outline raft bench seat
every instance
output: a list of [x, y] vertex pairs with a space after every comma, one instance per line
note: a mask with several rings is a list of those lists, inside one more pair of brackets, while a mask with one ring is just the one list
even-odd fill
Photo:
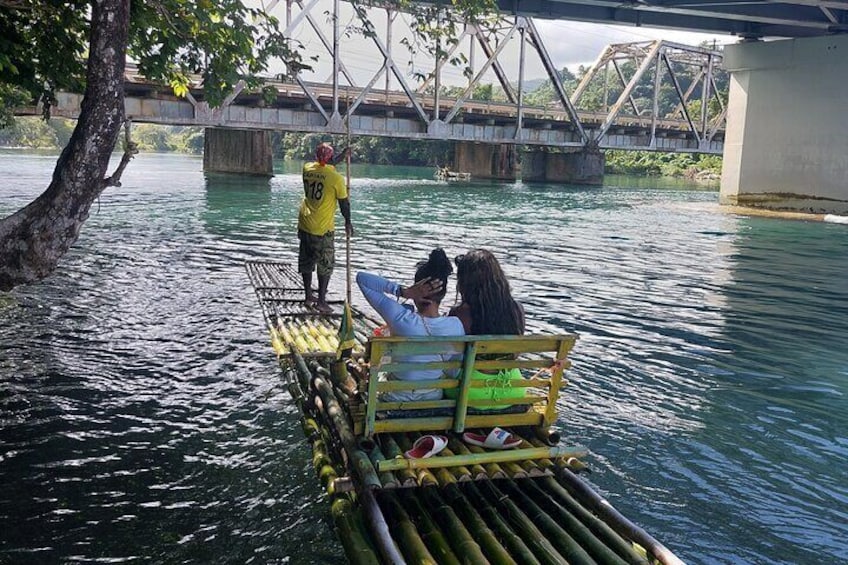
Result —
[[[563, 372], [569, 365], [567, 357], [577, 338], [572, 335], [530, 335], [524, 336], [400, 337], [372, 337], [366, 348], [370, 365], [366, 378], [357, 383], [364, 402], [352, 415], [355, 435], [369, 439], [381, 433], [452, 432], [461, 433], [467, 429], [490, 429], [494, 427], [531, 427], [546, 433], [557, 418], [557, 401], [563, 381]], [[514, 393], [502, 398], [471, 399], [471, 389], [491, 386], [492, 382], [471, 378], [476, 370], [495, 375], [500, 369], [521, 369], [524, 379], [509, 381], [508, 387], [525, 387], [525, 394], [519, 398]], [[416, 389], [457, 389], [455, 399], [446, 397], [439, 400], [392, 402], [381, 400], [383, 393]], [[500, 459], [529, 459], [556, 456], [548, 447], [500, 451]], [[398, 372], [426, 369], [442, 371], [444, 378], [412, 381], [391, 379], [391, 375]], [[439, 465], [435, 460], [448, 458], [429, 458], [426, 467]]]

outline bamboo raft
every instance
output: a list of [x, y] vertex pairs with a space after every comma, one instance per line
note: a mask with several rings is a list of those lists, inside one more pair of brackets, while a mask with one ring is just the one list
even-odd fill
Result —
[[[568, 354], [577, 339], [571, 335], [430, 337], [424, 338], [374, 337], [379, 322], [357, 311], [353, 320], [356, 344], [347, 360], [335, 359], [342, 314], [323, 314], [303, 303], [300, 276], [286, 263], [249, 261], [245, 267], [257, 296], [290, 394], [300, 411], [303, 431], [313, 450], [312, 464], [329, 498], [331, 514], [350, 563], [541, 564], [682, 564], [678, 558], [654, 538], [620, 514], [575, 473], [586, 467], [579, 459], [585, 452], [577, 446], [561, 446], [559, 434], [552, 429]], [[489, 371], [517, 367], [524, 373], [525, 396], [484, 402], [504, 406], [496, 412], [484, 410], [468, 391], [486, 384], [471, 378], [472, 369]], [[495, 426], [504, 427], [523, 440], [515, 450], [489, 450], [462, 442], [462, 431], [485, 432]], [[407, 402], [382, 402], [381, 393], [415, 388], [457, 389], [456, 399]], [[448, 447], [427, 459], [406, 459], [403, 454], [423, 434], [435, 431], [449, 437]], [[458, 376], [423, 382], [380, 379], [387, 372], [412, 369], [440, 369]], [[409, 355], [438, 354], [438, 362], [412, 362]]]

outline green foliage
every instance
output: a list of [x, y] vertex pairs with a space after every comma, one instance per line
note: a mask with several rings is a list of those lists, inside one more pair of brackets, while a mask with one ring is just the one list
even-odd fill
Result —
[[[442, 165], [453, 160], [454, 144], [448, 141], [427, 141], [365, 136], [359, 136], [352, 140], [353, 161], [363, 163], [426, 166]], [[313, 158], [315, 147], [322, 142], [329, 142], [339, 151], [347, 145], [346, 137], [317, 134], [293, 134], [275, 134], [272, 140], [274, 147], [274, 154], [289, 160], [307, 160]]]
[[26, 105], [29, 101], [29, 97], [27, 93], [19, 87], [12, 85], [0, 83], [0, 130], [10, 126], [15, 122], [13, 111], [14, 108]]
[[0, 130], [0, 147], [19, 147], [37, 149], [57, 149], [64, 146], [70, 138], [75, 122], [59, 118], [52, 118], [48, 121], [33, 117], [16, 118], [9, 127]]
[[[213, 106], [219, 105], [240, 79], [250, 87], [259, 87], [261, 80], [258, 75], [266, 71], [270, 60], [281, 59], [291, 74], [305, 67], [297, 51], [299, 45], [284, 37], [275, 18], [241, 0], [158, 0], [154, 2], [132, 2], [128, 55], [137, 61], [142, 74], [149, 79], [171, 85], [177, 95], [184, 95], [202, 82], [203, 90], [199, 95]], [[47, 112], [56, 90], [82, 91], [89, 27], [89, 2], [83, 0], [38, 2], [22, 0], [20, 6], [0, 9], [0, 102], [7, 102], [7, 91], [12, 85], [24, 91], [31, 102], [41, 99]]]
[[693, 178], [720, 175], [722, 164], [722, 156], [707, 154], [681, 153], [668, 153], [641, 151], [615, 151], [611, 150], [605, 152], [606, 160], [605, 172], [611, 174], [623, 174], [656, 175]]
[[81, 0], [63, 2], [22, 2], [19, 8], [12, 7], [0, 10], [0, 91], [5, 101], [8, 88], [15, 87], [21, 90], [32, 104], [39, 99], [44, 100], [46, 112], [53, 100], [53, 92], [60, 89], [80, 91], [83, 85], [88, 35], [89, 2]]

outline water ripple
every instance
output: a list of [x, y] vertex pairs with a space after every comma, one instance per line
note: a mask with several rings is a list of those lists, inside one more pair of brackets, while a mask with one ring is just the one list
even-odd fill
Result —
[[[475, 183], [459, 186], [434, 183], [428, 171], [356, 167], [352, 189], [356, 228], [352, 264], [405, 280], [435, 244], [455, 255], [475, 246], [491, 248], [501, 260], [534, 330], [579, 333], [559, 424], [569, 441], [590, 449], [591, 480], [614, 505], [692, 563], [816, 563], [848, 561], [848, 485], [843, 465], [848, 456], [848, 286], [848, 239], [843, 226], [737, 217], [716, 212], [714, 190], [612, 177], [602, 189], [538, 185]], [[141, 155], [126, 172], [124, 186], [106, 192], [54, 277], [0, 297], [0, 473], [9, 486], [0, 493], [0, 562], [324, 563], [341, 559], [321, 491], [308, 464], [309, 453], [270, 350], [261, 317], [241, 264], [251, 257], [295, 262], [296, 209], [301, 189], [295, 167], [267, 180], [202, 176], [196, 158]], [[52, 161], [40, 156], [2, 153], [0, 159], [0, 214], [24, 204], [49, 178]], [[336, 275], [331, 290], [341, 296], [344, 277]]]

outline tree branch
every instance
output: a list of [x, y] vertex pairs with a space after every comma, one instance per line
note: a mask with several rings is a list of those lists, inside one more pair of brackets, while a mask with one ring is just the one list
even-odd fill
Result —
[[122, 156], [121, 161], [113, 174], [102, 181], [102, 185], [103, 189], [110, 186], [121, 187], [120, 179], [124, 170], [130, 161], [138, 152], [137, 144], [131, 138], [131, 120], [127, 119], [124, 124], [125, 135], [124, 144], [124, 152]]

